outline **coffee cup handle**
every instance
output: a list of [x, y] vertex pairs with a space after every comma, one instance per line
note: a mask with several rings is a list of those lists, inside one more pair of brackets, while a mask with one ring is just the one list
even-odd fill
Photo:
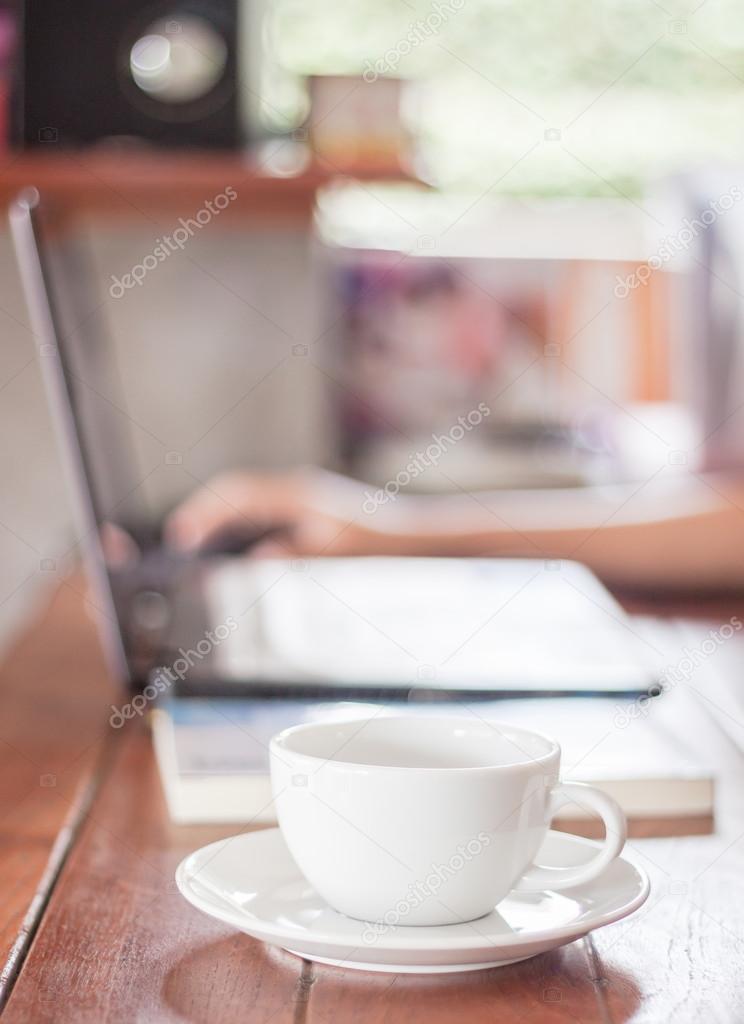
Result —
[[563, 867], [533, 864], [513, 887], [515, 891], [528, 892], [548, 889], [559, 890], [583, 884], [597, 877], [621, 852], [625, 842], [627, 829], [625, 816], [617, 802], [599, 789], [583, 783], [563, 782], [557, 784], [552, 790], [549, 800], [548, 812], [551, 820], [565, 804], [573, 803], [594, 812], [603, 820], [605, 827], [605, 838], [596, 855], [587, 862], [577, 866]]

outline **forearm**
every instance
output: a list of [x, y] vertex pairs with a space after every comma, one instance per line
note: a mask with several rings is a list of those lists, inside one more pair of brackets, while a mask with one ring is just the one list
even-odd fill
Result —
[[686, 585], [719, 586], [744, 584], [744, 489], [727, 481], [713, 480], [709, 483], [680, 479], [620, 487], [531, 492], [501, 492], [439, 496], [400, 496], [370, 516], [380, 547], [389, 553], [456, 556], [517, 555], [549, 559], [581, 560], [610, 582], [640, 585]]

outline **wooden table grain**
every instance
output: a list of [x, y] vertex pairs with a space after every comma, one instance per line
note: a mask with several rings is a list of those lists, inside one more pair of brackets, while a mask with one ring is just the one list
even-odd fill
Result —
[[116, 691], [107, 675], [80, 579], [67, 580], [18, 639], [4, 661], [0, 679], [0, 867], [3, 881], [0, 890], [0, 1007], [23, 960], [41, 912], [75, 836], [88, 802], [92, 799], [99, 768], [106, 754], [110, 730], [106, 730], [107, 708]]
[[[186, 852], [237, 830], [173, 826], [167, 817], [147, 730], [142, 721], [131, 721], [124, 730], [99, 732], [111, 699], [91, 632], [80, 616], [73, 630], [74, 608], [60, 596], [44, 619], [21, 642], [2, 672], [2, 691], [8, 701], [21, 674], [28, 686], [27, 722], [16, 706], [17, 727], [25, 745], [13, 733], [4, 748], [1, 866], [16, 887], [5, 903], [0, 939], [6, 962], [25, 914], [33, 941], [20, 944], [8, 974], [4, 1022], [162, 1022], [290, 1024], [487, 1021], [581, 1024], [618, 1022], [739, 1022], [744, 1020], [744, 757], [705, 706], [690, 697], [678, 715], [678, 727], [692, 747], [717, 768], [716, 830], [712, 835], [629, 841], [633, 852], [650, 874], [653, 888], [649, 902], [634, 916], [553, 952], [504, 968], [453, 975], [427, 976], [369, 974], [313, 964], [266, 946], [200, 914], [180, 897], [173, 881], [174, 868]], [[34, 781], [45, 769], [59, 781], [56, 801]], [[40, 890], [44, 894], [29, 927], [28, 904]], [[717, 606], [714, 617], [725, 622], [732, 605]], [[54, 843], [65, 821], [69, 826], [55, 855]], [[50, 855], [57, 866], [42, 879]], [[7, 768], [12, 762], [19, 770], [12, 781]], [[72, 769], [63, 764], [78, 753]], [[53, 695], [46, 706], [45, 686]]]

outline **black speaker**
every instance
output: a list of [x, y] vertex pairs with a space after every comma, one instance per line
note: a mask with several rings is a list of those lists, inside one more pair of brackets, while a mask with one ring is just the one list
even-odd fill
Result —
[[158, 3], [122, 0], [28, 0], [24, 3], [20, 57], [13, 108], [15, 142], [24, 146], [77, 147], [112, 140], [132, 138], [167, 147], [233, 147], [247, 140], [241, 138], [237, 90], [238, 0], [168, 0]]

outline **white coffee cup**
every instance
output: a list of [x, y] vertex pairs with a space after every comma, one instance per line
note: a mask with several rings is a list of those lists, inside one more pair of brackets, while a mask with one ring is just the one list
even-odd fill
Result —
[[[279, 823], [288, 848], [305, 877], [332, 908], [350, 917], [386, 925], [440, 925], [472, 920], [489, 913], [511, 890], [532, 891], [565, 889], [597, 877], [623, 849], [626, 832], [625, 816], [614, 800], [589, 785], [559, 782], [560, 747], [555, 741], [533, 732], [472, 717], [389, 717], [381, 715], [369, 719], [305, 724], [283, 731], [271, 740], [271, 777]], [[604, 820], [606, 836], [596, 855], [584, 865], [568, 867], [537, 866], [533, 862], [556, 811], [567, 802], [589, 808]]]

